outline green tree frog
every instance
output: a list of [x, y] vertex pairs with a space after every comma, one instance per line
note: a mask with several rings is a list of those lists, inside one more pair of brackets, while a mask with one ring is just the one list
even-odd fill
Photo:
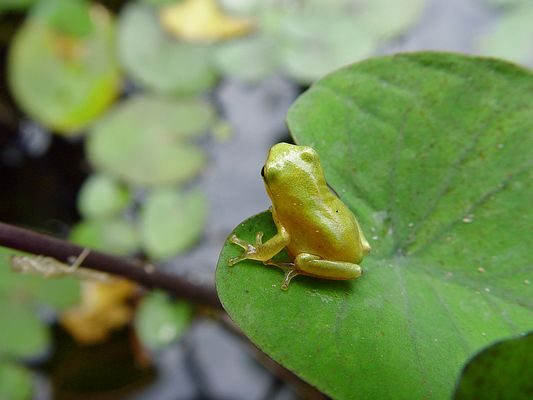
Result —
[[[231, 267], [240, 261], [248, 259], [261, 261], [266, 265], [273, 265], [285, 270], [285, 277], [280, 288], [287, 290], [291, 279], [298, 275], [304, 275], [320, 278], [336, 280], [346, 280], [358, 278], [363, 273], [359, 264], [371, 248], [362, 231], [355, 217], [349, 209], [330, 189], [326, 183], [318, 155], [315, 150], [310, 147], [279, 143], [270, 149], [266, 162], [261, 172], [267, 192], [272, 202], [272, 216], [278, 232], [270, 239], [263, 244], [263, 232], [257, 232], [255, 244], [250, 244], [234, 235], [229, 238], [230, 242], [242, 247], [244, 251], [240, 256], [230, 259], [228, 263]], [[292, 262], [279, 262], [271, 259], [284, 248], [288, 249]]]

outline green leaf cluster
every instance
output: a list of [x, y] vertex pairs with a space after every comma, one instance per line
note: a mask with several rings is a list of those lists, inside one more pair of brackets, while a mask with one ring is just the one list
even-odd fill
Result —
[[0, 399], [28, 399], [31, 392], [31, 375], [26, 369], [17, 365], [18, 360], [42, 355], [48, 348], [50, 343], [50, 333], [45, 321], [39, 317], [39, 312], [51, 309], [61, 310], [79, 302], [79, 283], [74, 279], [46, 280], [36, 276], [25, 276], [12, 272], [9, 265], [9, 260], [12, 255], [23, 255], [10, 249], [0, 247], [0, 394]]

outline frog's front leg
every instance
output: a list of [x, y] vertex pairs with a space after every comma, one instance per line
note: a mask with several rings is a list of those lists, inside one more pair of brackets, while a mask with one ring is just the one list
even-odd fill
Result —
[[230, 242], [236, 244], [245, 250], [240, 256], [232, 258], [228, 261], [228, 265], [232, 266], [241, 261], [247, 259], [262, 261], [266, 261], [269, 260], [281, 251], [289, 242], [289, 236], [285, 228], [280, 227], [277, 234], [264, 243], [262, 242], [263, 232], [258, 232], [256, 235], [256, 241], [255, 246], [239, 238], [235, 235], [232, 235], [229, 239]]

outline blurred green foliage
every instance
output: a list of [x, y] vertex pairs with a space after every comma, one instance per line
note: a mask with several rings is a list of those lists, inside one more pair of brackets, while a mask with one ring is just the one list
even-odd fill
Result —
[[[78, 209], [83, 218], [71, 231], [71, 240], [88, 247], [128, 256], [141, 252], [153, 260], [164, 260], [186, 251], [201, 238], [208, 213], [208, 199], [194, 183], [209, 161], [202, 144], [207, 133], [224, 138], [229, 134], [228, 124], [219, 117], [209, 95], [221, 78], [229, 78], [252, 85], [272, 75], [281, 74], [304, 86], [335, 69], [368, 57], [414, 26], [425, 9], [427, 0], [305, 0], [301, 1], [219, 0], [224, 13], [252, 20], [255, 28], [247, 35], [223, 40], [185, 41], [169, 35], [161, 25], [161, 12], [181, 0], [141, 0], [124, 2], [115, 16], [107, 8], [111, 2], [80, 0], [0, 0], [0, 13], [27, 11], [26, 19], [10, 44], [7, 75], [10, 91], [19, 108], [29, 117], [55, 133], [66, 135], [84, 135], [87, 155], [93, 171], [81, 188], [78, 199]], [[39, 317], [43, 307], [59, 310], [77, 301], [79, 284], [69, 279], [45, 281], [38, 277], [20, 277], [8, 271], [6, 251], [0, 249], [0, 326], [7, 328], [0, 330], [0, 399], [28, 398], [30, 377], [29, 372], [4, 361], [1, 357], [30, 357], [45, 352], [49, 342], [48, 329]], [[478, 47], [485, 54], [502, 56], [521, 63], [533, 63], [532, 28], [533, 9], [529, 0], [486, 0], [506, 12], [504, 16], [479, 38]], [[136, 323], [142, 341], [150, 348], [158, 348], [179, 337], [191, 315], [188, 306], [171, 302], [159, 293], [142, 300]]]

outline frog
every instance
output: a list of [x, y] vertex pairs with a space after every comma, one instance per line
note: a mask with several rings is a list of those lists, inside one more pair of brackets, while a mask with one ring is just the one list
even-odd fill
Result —
[[[229, 238], [229, 242], [238, 246], [244, 250], [241, 254], [228, 260], [228, 265], [232, 266], [244, 260], [262, 261], [264, 265], [280, 267], [285, 273], [280, 289], [287, 291], [292, 279], [299, 275], [332, 280], [349, 280], [359, 278], [362, 274], [361, 261], [370, 252], [371, 248], [354, 214], [333, 191], [327, 184], [318, 154], [312, 147], [282, 143], [278, 143], [271, 147], [261, 173], [267, 193], [272, 203], [270, 210], [277, 231], [273, 237], [263, 243], [263, 232], [257, 231], [254, 243], [249, 243], [232, 234]], [[281, 262], [272, 258], [286, 248], [291, 260]]]

